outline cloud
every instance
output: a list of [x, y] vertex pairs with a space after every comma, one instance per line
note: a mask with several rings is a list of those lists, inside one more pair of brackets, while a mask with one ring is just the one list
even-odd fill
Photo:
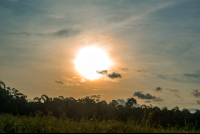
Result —
[[[117, 100], [119, 103], [119, 105], [124, 105], [125, 107], [125, 103], [129, 101], [128, 100], [131, 98], [127, 98], [126, 101], [123, 99], [117, 99]], [[133, 107], [141, 107], [141, 105], [139, 104], [133, 104]]]
[[70, 77], [65, 77], [65, 85], [70, 86], [79, 86], [79, 81], [76, 77], [68, 78]]
[[181, 96], [176, 93], [175, 92], [174, 97], [178, 98], [182, 101], [184, 101], [184, 100]]
[[197, 88], [196, 90], [194, 90], [191, 92], [192, 96], [196, 97], [196, 98], [200, 97], [200, 91], [199, 93]]
[[65, 84], [61, 81], [59, 81], [55, 80], [55, 83], [61, 84]]
[[112, 72], [114, 73], [110, 74], [107, 75], [107, 76], [112, 79], [118, 78], [122, 78], [121, 74], [117, 73]]
[[165, 45], [159, 45], [161, 46], [168, 49], [174, 48], [174, 45], [172, 44], [167, 44]]
[[92, 95], [89, 97], [94, 98], [101, 98], [100, 95]]
[[80, 83], [81, 82], [86, 82], [86, 80], [82, 78], [81, 79]]
[[74, 36], [80, 33], [80, 30], [68, 29], [62, 29], [64, 30], [60, 30], [56, 32], [52, 33], [33, 33], [23, 32], [15, 33], [17, 32], [8, 33], [6, 33], [10, 35], [21, 36], [36, 36], [49, 37], [53, 37], [51, 36], [55, 37], [59, 37], [63, 38], [66, 37], [64, 38]]
[[139, 104], [133, 104], [133, 107], [141, 107], [141, 105]]
[[125, 105], [126, 101], [123, 99], [119, 99], [116, 101], [118, 101], [120, 105]]
[[200, 109], [195, 108], [189, 108], [188, 110], [192, 113], [197, 112], [195, 111]]
[[156, 74], [157, 77], [163, 79], [173, 81], [184, 83], [190, 83], [199, 84], [200, 80], [200, 74], [174, 74], [170, 76], [169, 75], [157, 74], [159, 75]]
[[166, 88], [167, 91], [174, 92], [180, 92], [176, 89], [170, 89]]
[[95, 91], [96, 91], [101, 89], [91, 89]]
[[130, 69], [126, 68], [119, 68], [123, 71], [128, 71]]
[[160, 87], [155, 87], [157, 88], [153, 88], [153, 89], [155, 92], [162, 91], [162, 88]]
[[64, 29], [59, 31], [58, 31], [52, 34], [53, 36], [62, 37], [66, 37], [73, 36], [81, 32], [79, 31], [81, 30], [69, 29]]
[[59, 84], [63, 84], [67, 86], [79, 86], [79, 82], [81, 82], [82, 78], [81, 80], [76, 78], [77, 77], [71, 77], [73, 78], [67, 77], [62, 77], [65, 79], [62, 81], [57, 81], [56, 79], [55, 83]]
[[34, 100], [30, 99], [25, 99], [29, 102], [34, 102]]
[[17, 0], [9, 0], [7, 1], [13, 2], [17, 2]]
[[182, 74], [185, 76], [189, 78], [194, 78], [199, 79], [200, 78], [200, 74]]
[[101, 71], [95, 71], [98, 73], [104, 75], [105, 75], [109, 72], [107, 70], [103, 70]]
[[145, 73], [148, 73], [148, 71], [144, 69], [140, 69], [135, 72]]
[[160, 97], [156, 97], [158, 98], [153, 99], [153, 101], [160, 102], [164, 100], [165, 99], [161, 99]]
[[200, 105], [200, 100], [196, 100], [198, 101], [196, 103]]
[[151, 103], [151, 101], [147, 101], [149, 100], [143, 102], [147, 103]]
[[136, 96], [141, 99], [155, 99], [156, 97], [151, 95], [147, 93], [146, 95], [144, 94], [141, 93], [143, 92], [135, 92], [133, 96]]
[[109, 75], [108, 70], [103, 70], [101, 71], [95, 71], [98, 73], [104, 75], [109, 78], [111, 79], [122, 78], [121, 74], [113, 72], [113, 73], [110, 74]]
[[159, 102], [165, 100], [163, 99], [162, 99], [159, 97], [152, 96], [151, 94], [147, 93], [146, 95], [141, 92], [136, 92], [132, 95], [135, 96], [136, 96], [141, 99], [154, 100], [152, 101]]
[[188, 74], [184, 73], [183, 76], [186, 76], [184, 77], [188, 79], [187, 80], [191, 81], [189, 82], [198, 83], [199, 85], [200, 79], [200, 70], [195, 70], [195, 73], [191, 74], [187, 73]]

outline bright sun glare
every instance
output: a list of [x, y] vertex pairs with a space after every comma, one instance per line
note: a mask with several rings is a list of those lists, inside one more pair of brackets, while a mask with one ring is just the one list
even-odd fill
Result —
[[90, 46], [91, 47], [86, 47], [80, 50], [78, 54], [77, 53], [77, 57], [74, 62], [77, 70], [80, 74], [86, 78], [91, 80], [98, 79], [101, 75], [96, 72], [96, 71], [107, 70], [109, 69], [109, 67], [112, 63], [109, 58], [107, 54], [102, 50], [101, 49], [96, 47]]

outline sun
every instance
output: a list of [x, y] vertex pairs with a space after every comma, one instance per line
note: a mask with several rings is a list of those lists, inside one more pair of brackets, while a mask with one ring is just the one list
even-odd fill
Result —
[[75, 60], [75, 62], [74, 60], [76, 70], [84, 77], [91, 80], [98, 79], [101, 75], [97, 73], [97, 71], [104, 70], [108, 70], [112, 63], [108, 56], [106, 52], [101, 49], [97, 47], [91, 46], [83, 48], [79, 51]]

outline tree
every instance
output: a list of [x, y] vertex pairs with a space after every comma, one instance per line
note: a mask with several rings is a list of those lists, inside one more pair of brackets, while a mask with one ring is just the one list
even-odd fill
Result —
[[137, 102], [134, 98], [130, 98], [125, 104], [126, 107], [128, 108], [132, 108], [133, 106], [133, 104], [137, 104]]

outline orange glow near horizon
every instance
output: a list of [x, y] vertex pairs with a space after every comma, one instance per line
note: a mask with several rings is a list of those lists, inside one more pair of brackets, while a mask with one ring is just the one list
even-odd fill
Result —
[[98, 79], [103, 75], [97, 73], [96, 71], [107, 70], [108, 70], [112, 63], [109, 58], [106, 52], [105, 52], [101, 49], [97, 47], [91, 46], [83, 48], [79, 51], [76, 58], [74, 62], [75, 64], [76, 70], [84, 77], [91, 80]]

